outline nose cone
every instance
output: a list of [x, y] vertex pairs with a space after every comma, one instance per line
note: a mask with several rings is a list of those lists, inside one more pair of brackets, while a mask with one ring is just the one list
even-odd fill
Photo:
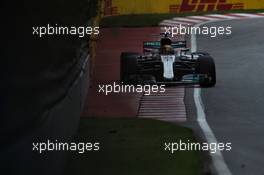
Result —
[[163, 64], [163, 76], [165, 80], [172, 80], [174, 77], [173, 63], [175, 62], [175, 55], [161, 55], [161, 59]]

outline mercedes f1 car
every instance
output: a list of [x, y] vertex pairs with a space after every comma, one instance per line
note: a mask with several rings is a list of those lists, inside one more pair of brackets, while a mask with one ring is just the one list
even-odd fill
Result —
[[203, 87], [213, 87], [216, 83], [216, 77], [215, 64], [213, 59], [208, 53], [202, 52], [191, 52], [187, 47], [186, 41], [172, 41], [170, 37], [166, 34], [163, 35], [160, 41], [149, 41], [143, 42], [143, 54], [131, 52], [125, 52], [121, 53], [120, 66], [120, 81], [126, 84], [165, 84], [186, 85], [190, 84], [194, 85], [197, 84]]

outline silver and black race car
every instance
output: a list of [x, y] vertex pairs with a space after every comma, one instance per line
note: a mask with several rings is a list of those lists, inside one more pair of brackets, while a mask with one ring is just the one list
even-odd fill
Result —
[[216, 83], [216, 77], [215, 64], [213, 59], [208, 53], [202, 52], [191, 52], [187, 47], [186, 41], [172, 41], [170, 37], [166, 34], [164, 34], [160, 41], [149, 41], [143, 42], [143, 54], [132, 52], [125, 52], [121, 53], [120, 66], [120, 81], [126, 84], [165, 84], [186, 85], [190, 84], [193, 85], [197, 84], [203, 87], [213, 87]]

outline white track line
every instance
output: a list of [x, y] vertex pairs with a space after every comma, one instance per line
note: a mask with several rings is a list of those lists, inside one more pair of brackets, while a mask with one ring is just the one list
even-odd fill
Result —
[[181, 25], [179, 24], [184, 25], [190, 25], [193, 23], [184, 22], [173, 20], [164, 20], [163, 22], [167, 23], [171, 23]]
[[260, 18], [262, 17], [256, 14], [252, 14], [242, 13], [231, 13], [231, 15], [234, 14], [235, 15], [239, 15], [243, 17], [252, 18]]
[[195, 19], [190, 19], [187, 17], [185, 18], [173, 18], [173, 20], [177, 21], [178, 20], [190, 23], [198, 23], [203, 22], [203, 21]]
[[[204, 106], [201, 97], [201, 89], [199, 88], [195, 88], [194, 91], [194, 100], [197, 111], [197, 121], [202, 130], [203, 133], [208, 143], [217, 143], [217, 140], [212, 130], [207, 122], [206, 117], [203, 106]], [[222, 154], [218, 149], [215, 154], [211, 153], [212, 160], [213, 164], [215, 170], [218, 175], [232, 175], [232, 174], [225, 162]], [[216, 14], [218, 15], [197, 16], [189, 16], [188, 19], [195, 20], [203, 21], [206, 20], [206, 21], [195, 25], [195, 27], [198, 27], [205, 24], [218, 21], [223, 21], [235, 19], [239, 19], [239, 17], [234, 16], [220, 15]], [[193, 52], [197, 51], [197, 43], [195, 34], [191, 34], [191, 51]], [[238, 14], [242, 17], [255, 18], [259, 17], [258, 15], [248, 14]], [[166, 24], [173, 25], [172, 20], [166, 20], [171, 22], [161, 22], [161, 26], [162, 25]], [[164, 120], [169, 121], [170, 121], [170, 119], [174, 120], [175, 119], [170, 117]], [[260, 15], [264, 15], [264, 13], [257, 13]], [[217, 17], [222, 18], [224, 19], [217, 19]], [[184, 116], [183, 118], [182, 117], [183, 121], [185, 120]], [[179, 117], [178, 120], [180, 119]]]
[[173, 27], [179, 27], [180, 25], [183, 26], [187, 27], [191, 25], [180, 24], [178, 23], [175, 24], [175, 22], [163, 22], [159, 24], [161, 25], [159, 26]]
[[212, 20], [216, 20], [216, 18], [207, 16], [189, 16], [188, 18], [200, 20], [204, 20], [208, 21]]
[[[214, 143], [218, 143], [216, 138], [212, 130], [208, 124], [206, 119], [206, 115], [204, 111], [203, 105], [201, 97], [201, 89], [199, 88], [195, 88], [194, 91], [194, 101], [196, 106], [197, 112], [197, 121], [201, 128], [206, 139], [209, 144]], [[213, 165], [218, 175], [232, 175], [232, 174], [225, 162], [222, 154], [218, 149], [215, 154], [211, 153], [210, 154], [212, 158]], [[191, 36], [191, 48], [194, 53], [197, 49], [197, 45], [196, 36], [197, 35], [193, 34]], [[207, 23], [214, 22], [212, 21], [209, 21], [195, 25], [197, 27]]]
[[205, 16], [213, 17], [217, 17], [225, 19], [234, 19], [241, 18], [244, 16], [238, 17], [240, 16], [228, 16], [228, 14], [226, 15], [214, 14], [210, 14], [212, 15], [207, 15]]

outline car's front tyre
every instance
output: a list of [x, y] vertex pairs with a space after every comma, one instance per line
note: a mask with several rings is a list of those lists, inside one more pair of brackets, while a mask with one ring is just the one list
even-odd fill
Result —
[[122, 52], [120, 58], [120, 81], [126, 84], [133, 84], [133, 77], [137, 76], [138, 72], [138, 58], [140, 55], [139, 53], [131, 52]]
[[196, 73], [200, 74], [204, 74], [208, 76], [204, 81], [200, 82], [200, 86], [203, 87], [211, 87], [215, 86], [216, 82], [216, 72], [215, 65], [214, 61], [212, 57], [208, 55], [204, 55], [204, 56], [198, 58], [197, 60]]

